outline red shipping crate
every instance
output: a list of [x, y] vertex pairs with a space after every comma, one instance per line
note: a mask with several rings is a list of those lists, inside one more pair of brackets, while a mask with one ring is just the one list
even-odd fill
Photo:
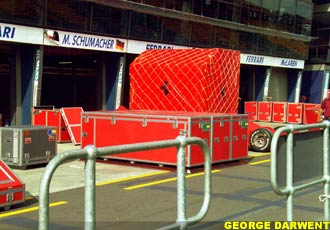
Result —
[[309, 124], [316, 123], [320, 122], [321, 114], [321, 108], [320, 104], [314, 104], [304, 103], [303, 106], [303, 123], [305, 124]]
[[[212, 151], [212, 162], [228, 161], [247, 157], [247, 146], [241, 145], [238, 150], [233, 147], [234, 142], [231, 136], [232, 130], [234, 128], [233, 121], [243, 125], [242, 130], [246, 131], [237, 135], [247, 136], [247, 127], [248, 117], [247, 115], [202, 113], [152, 111], [110, 111], [106, 112], [82, 112], [82, 147], [92, 144], [98, 147], [110, 146], [146, 142], [173, 139], [182, 134], [188, 137], [195, 136], [206, 140]], [[176, 165], [177, 159], [176, 148], [134, 152], [107, 156], [106, 158], [146, 162], [171, 165]], [[202, 150], [197, 146], [187, 147], [187, 155], [186, 166], [189, 167], [197, 165], [202, 165], [204, 161]], [[233, 154], [233, 150], [241, 152]], [[240, 117], [234, 121], [233, 117]], [[245, 139], [240, 136], [238, 139]]]
[[286, 122], [287, 120], [287, 103], [285, 102], [273, 102], [272, 105], [273, 106], [272, 111], [272, 122]]
[[215, 48], [213, 49], [197, 49], [147, 50], [138, 56], [130, 65], [130, 99], [129, 110], [149, 110], [172, 111], [205, 112], [230, 113], [237, 113], [238, 108], [239, 88], [240, 56], [239, 51]]
[[271, 122], [272, 116], [272, 102], [260, 101], [257, 103], [258, 111], [258, 121], [260, 121]]
[[257, 121], [258, 110], [257, 103], [256, 101], [246, 101], [245, 104], [245, 114], [248, 114], [249, 121]]
[[296, 123], [298, 124], [303, 122], [302, 118], [303, 104], [301, 103], [287, 103], [287, 122], [290, 123]]
[[43, 126], [55, 126], [57, 130], [56, 132], [57, 134], [57, 142], [69, 142], [72, 140], [71, 139], [66, 126], [62, 117], [59, 110], [57, 109], [50, 109], [52, 110], [46, 109], [39, 109], [33, 108], [32, 111], [32, 125]]
[[7, 164], [0, 160], [0, 207], [4, 207], [6, 209], [10, 208], [11, 205], [17, 204], [21, 203], [25, 201], [25, 185], [17, 176], [7, 165]]

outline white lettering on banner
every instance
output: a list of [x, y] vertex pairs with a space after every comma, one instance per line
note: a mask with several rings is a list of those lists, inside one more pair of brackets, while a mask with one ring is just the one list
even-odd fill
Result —
[[64, 34], [62, 42], [63, 45], [70, 45], [70, 40], [69, 42], [70, 35], [66, 34]]
[[173, 49], [173, 47], [171, 46], [162, 45], [152, 44], [147, 44], [146, 47], [147, 50], [152, 49]]
[[6, 26], [2, 26], [2, 28], [0, 25], [0, 37], [5, 38], [9, 38], [13, 39], [15, 35], [15, 29], [16, 31], [15, 27]]
[[260, 65], [263, 66], [283, 67], [288, 68], [303, 69], [304, 67], [304, 60], [293, 59], [285, 58], [281, 58], [269, 56], [256, 55], [252, 54], [247, 54], [241, 53], [240, 62], [242, 64]]
[[296, 67], [297, 65], [297, 61], [295, 60], [290, 60], [282, 59], [281, 64], [281, 66], [287, 66]]
[[246, 58], [246, 63], [253, 63], [262, 64], [264, 61], [264, 57], [258, 56], [254, 56], [248, 55]]
[[72, 40], [71, 42], [70, 39], [70, 35], [65, 33], [62, 41], [62, 45], [75, 46], [79, 47], [94, 48], [110, 49], [110, 50], [114, 48], [114, 44], [116, 42], [112, 39], [108, 39], [92, 37], [77, 35], [73, 35]]

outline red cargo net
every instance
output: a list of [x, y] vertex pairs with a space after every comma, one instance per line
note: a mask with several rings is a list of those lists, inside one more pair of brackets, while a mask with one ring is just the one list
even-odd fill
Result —
[[236, 51], [224, 49], [173, 49], [171, 50], [148, 50], [139, 55], [130, 65], [130, 110], [150, 110], [173, 111], [207, 112], [230, 113], [237, 113], [238, 105], [239, 87], [240, 53]]

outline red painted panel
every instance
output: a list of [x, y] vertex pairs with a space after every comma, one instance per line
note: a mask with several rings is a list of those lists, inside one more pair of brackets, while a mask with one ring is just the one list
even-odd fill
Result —
[[275, 122], [286, 122], [287, 120], [287, 103], [285, 102], [273, 102], [272, 105], [273, 106], [272, 111], [272, 121]]
[[320, 104], [314, 104], [304, 103], [303, 106], [303, 123], [305, 124], [309, 124], [316, 123], [320, 122], [321, 109]]
[[81, 114], [83, 111], [82, 107], [67, 107], [65, 108], [61, 108], [60, 111], [65, 124], [67, 128], [69, 134], [73, 143], [76, 144], [80, 144], [81, 142]]
[[287, 122], [290, 123], [294, 123], [299, 124], [303, 122], [302, 118], [303, 104], [301, 103], [288, 103], [287, 106]]
[[258, 110], [257, 102], [255, 101], [249, 101], [245, 102], [245, 114], [248, 114], [249, 121], [256, 121], [258, 118], [258, 112], [257, 108]]
[[230, 115], [226, 115], [228, 116], [218, 117], [214, 118], [213, 137], [213, 147], [212, 160], [213, 162], [228, 161], [230, 158], [230, 132], [231, 128], [230, 119]]
[[232, 129], [232, 151], [231, 158], [232, 160], [236, 159], [245, 158], [248, 156], [248, 117], [245, 115], [234, 115], [231, 117]]
[[258, 103], [258, 120], [261, 121], [270, 122], [272, 118], [272, 102], [268, 102], [260, 101]]
[[32, 125], [47, 125], [47, 115], [46, 110], [34, 109], [36, 110], [32, 110]]

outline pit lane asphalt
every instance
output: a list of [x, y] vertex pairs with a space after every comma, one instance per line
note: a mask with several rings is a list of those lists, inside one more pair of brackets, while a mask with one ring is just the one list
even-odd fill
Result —
[[[139, 165], [128, 165], [103, 163], [99, 162], [97, 166], [96, 209], [96, 229], [154, 229], [174, 223], [176, 219], [176, 171], [170, 168], [150, 168]], [[274, 193], [270, 183], [270, 155], [250, 152], [248, 160], [226, 164], [218, 164], [213, 166], [212, 179], [212, 195], [210, 208], [204, 220], [188, 229], [223, 229], [223, 221], [286, 221], [286, 209], [285, 198]], [[84, 170], [82, 161], [73, 161], [61, 166], [54, 175], [51, 185], [50, 204], [50, 229], [84, 229]], [[0, 212], [0, 229], [38, 229], [38, 191], [40, 179], [44, 167], [21, 170], [15, 170], [16, 174], [26, 183], [26, 193], [28, 198], [25, 203], [14, 206], [9, 210]], [[323, 203], [317, 199], [322, 193], [322, 185], [295, 193], [294, 220], [323, 220]], [[203, 198], [203, 173], [197, 169], [192, 171], [187, 181], [187, 218], [197, 214], [201, 206]]]

